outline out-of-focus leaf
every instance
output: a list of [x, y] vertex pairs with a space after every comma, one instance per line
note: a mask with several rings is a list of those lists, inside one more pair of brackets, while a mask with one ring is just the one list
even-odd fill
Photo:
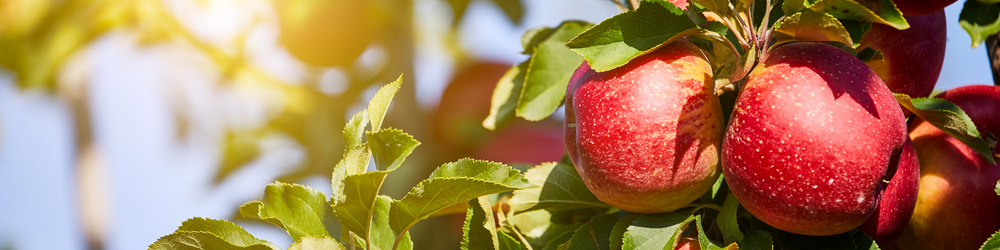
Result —
[[429, 216], [437, 211], [453, 204], [469, 200], [484, 195], [534, 187], [519, 171], [503, 164], [492, 162], [467, 159], [462, 159], [456, 162], [445, 164], [435, 170], [428, 179], [422, 181], [415, 187], [401, 200], [393, 202], [390, 212], [390, 225], [397, 234], [405, 232], [416, 222]]
[[567, 48], [565, 44], [593, 24], [581, 21], [566, 21], [561, 24], [548, 36], [538, 44], [529, 62], [522, 90], [517, 103], [516, 115], [530, 121], [537, 121], [545, 118], [552, 114], [563, 101], [567, 84], [573, 73], [583, 62], [583, 58]]
[[178, 249], [203, 250], [228, 249], [253, 250], [279, 250], [281, 249], [272, 243], [254, 237], [241, 227], [228, 221], [211, 219], [199, 218], [197, 217], [186, 220], [174, 233], [162, 237], [148, 247], [151, 250], [174, 250]]
[[248, 202], [240, 207], [240, 212], [243, 216], [265, 220], [287, 231], [292, 238], [297, 241], [306, 236], [319, 237], [326, 237], [330, 236], [324, 225], [328, 204], [324, 194], [311, 188], [297, 184], [291, 184], [276, 182], [266, 186], [264, 196], [261, 200]]
[[996, 162], [989, 145], [981, 136], [976, 126], [964, 111], [960, 107], [949, 101], [938, 98], [911, 98], [905, 94], [896, 93], [895, 96], [897, 100], [904, 108], [909, 110], [921, 118], [975, 150], [987, 160], [991, 164], [996, 164]]
[[453, 17], [452, 26], [455, 27], [459, 24], [464, 16], [465, 11], [471, 0], [448, 0], [449, 5], [452, 9]]
[[679, 8], [667, 1], [642, 0], [638, 10], [622, 13], [605, 20], [572, 39], [566, 46], [583, 56], [593, 69], [598, 72], [604, 72], [624, 65], [634, 58], [647, 53], [673, 40], [686, 34], [695, 34], [700, 32], [697, 25]]
[[594, 207], [610, 207], [605, 203], [600, 201], [587, 187], [573, 166], [560, 163], [550, 162], [533, 167], [524, 174], [529, 182], [540, 187], [515, 191], [509, 203], [513, 212], [517, 213], [539, 209], [544, 209], [555, 211]]
[[489, 200], [485, 196], [481, 196], [468, 202], [470, 206], [467, 210], [466, 217], [463, 227], [463, 237], [461, 243], [461, 249], [466, 250], [495, 250], [499, 249], [499, 241], [494, 218]]
[[220, 166], [213, 180], [214, 182], [219, 183], [233, 172], [255, 159], [261, 154], [259, 143], [263, 138], [262, 134], [258, 132], [227, 132], [224, 139]]
[[495, 88], [492, 96], [490, 113], [483, 122], [484, 127], [491, 130], [496, 130], [505, 126], [514, 118], [518, 100], [523, 87], [528, 67], [528, 60], [516, 66], [510, 68], [498, 82]]
[[293, 243], [287, 250], [341, 250], [345, 249], [344, 246], [334, 239], [327, 237], [303, 237], [301, 241]]
[[491, 0], [499, 7], [514, 24], [521, 24], [522, 20], [524, 9], [520, 0]]
[[963, 8], [959, 16], [959, 25], [965, 29], [972, 39], [971, 47], [975, 47], [983, 43], [987, 37], [991, 36], [1000, 32], [1000, 5], [996, 4], [985, 4], [978, 1], [965, 1]]

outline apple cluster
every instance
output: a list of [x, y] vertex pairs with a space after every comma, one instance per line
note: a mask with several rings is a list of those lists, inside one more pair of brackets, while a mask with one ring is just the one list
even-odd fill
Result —
[[[774, 228], [797, 234], [817, 236], [835, 235], [859, 228], [883, 246], [898, 245], [906, 249], [975, 249], [1000, 227], [1000, 197], [992, 190], [1000, 177], [1000, 167], [993, 165], [971, 148], [899, 106], [894, 92], [916, 97], [930, 96], [941, 70], [945, 53], [946, 28], [944, 11], [909, 10], [900, 5], [911, 27], [905, 31], [875, 23], [862, 39], [860, 48], [879, 50], [882, 56], [865, 62], [841, 48], [820, 42], [796, 42], [779, 45], [767, 51], [742, 82], [730, 116], [724, 117], [713, 75], [710, 53], [683, 37], [607, 72], [596, 72], [584, 61], [570, 79], [565, 97], [565, 144], [569, 156], [588, 188], [603, 202], [633, 213], [656, 213], [674, 211], [693, 202], [710, 190], [720, 174], [741, 205], [756, 218]], [[988, 142], [995, 144], [1000, 131], [1000, 86], [970, 86], [951, 90], [936, 96], [955, 103], [965, 111]]]

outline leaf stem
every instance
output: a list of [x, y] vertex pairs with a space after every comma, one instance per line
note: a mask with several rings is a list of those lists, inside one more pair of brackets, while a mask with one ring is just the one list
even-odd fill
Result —
[[509, 227], [509, 228], [518, 238], [524, 245], [528, 250], [533, 250], [533, 249], [529, 243], [528, 245], [528, 243], [521, 233], [513, 226], [508, 224], [507, 224], [503, 226]]

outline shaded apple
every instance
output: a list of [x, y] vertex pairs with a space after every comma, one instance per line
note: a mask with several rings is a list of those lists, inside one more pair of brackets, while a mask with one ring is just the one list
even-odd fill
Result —
[[888, 183], [877, 206], [877, 212], [858, 228], [873, 239], [882, 248], [891, 247], [902, 232], [913, 213], [916, 204], [920, 177], [920, 170], [919, 161], [912, 142], [909, 138], [907, 138], [899, 158], [891, 164], [885, 178]]
[[480, 144], [489, 137], [490, 131], [482, 126], [482, 121], [489, 115], [491, 98], [497, 82], [506, 72], [510, 68], [509, 64], [490, 62], [476, 62], [459, 67], [442, 94], [437, 108], [432, 112], [429, 120], [432, 134], [436, 140], [448, 145], [450, 150], [464, 152], [454, 157], [461, 157], [468, 156]]
[[499, 162], [511, 165], [516, 164], [523, 164], [536, 165], [545, 162], [555, 162], [560, 160], [565, 152], [561, 129], [534, 124], [516, 123], [508, 127], [496, 132], [479, 147], [479, 148], [472, 158]]
[[638, 57], [621, 67], [605, 72], [595, 72], [585, 63], [575, 72], [568, 85], [566, 100], [565, 142], [569, 156], [589, 189], [602, 201], [626, 211], [640, 213], [655, 213], [675, 210], [698, 198], [708, 190], [718, 177], [718, 158], [723, 126], [721, 106], [715, 93], [711, 67], [701, 49], [686, 40], [678, 40], [648, 54]]
[[348, 65], [367, 48], [368, 44], [374, 40], [374, 32], [377, 28], [373, 21], [373, 9], [370, 1], [344, 0], [272, 0], [279, 19], [280, 29], [279, 42], [294, 56], [304, 62], [319, 66], [341, 66]]
[[[1000, 229], [1000, 198], [994, 190], [996, 184], [1000, 176], [1000, 166], [989, 164], [985, 158], [966, 145], [932, 125], [918, 118], [914, 118], [910, 123], [910, 134], [920, 161], [921, 171], [920, 188], [915, 211], [902, 235], [897, 242], [901, 249], [977, 249], [995, 232]], [[1000, 154], [995, 140], [1000, 133], [1000, 87], [994, 86], [979, 85], [961, 87], [944, 92], [937, 97], [951, 101], [963, 109], [976, 125], [980, 133], [994, 146], [993, 154]]]
[[750, 75], [737, 100], [723, 144], [722, 164], [728, 186], [743, 206], [756, 217], [775, 228], [797, 234], [820, 236], [843, 233], [858, 227], [874, 213], [881, 192], [879, 187], [894, 155], [900, 152], [906, 137], [906, 127], [902, 111], [891, 92], [872, 70], [856, 57], [834, 46], [813, 42], [801, 42], [780, 46], [770, 51]]
[[945, 12], [941, 10], [932, 14], [923, 16], [910, 16], [906, 17], [911, 27], [905, 30], [898, 30], [890, 26], [879, 24], [872, 24], [871, 28], [864, 36], [861, 43], [861, 48], [868, 47], [881, 51], [884, 56], [883, 60], [871, 60], [865, 63], [875, 71], [894, 93], [903, 93], [913, 97], [926, 97], [931, 94], [940, 74], [944, 60], [947, 36]]
[[906, 16], [921, 16], [931, 14], [942, 10], [949, 5], [957, 1], [958, 0], [899, 0], [893, 2], [900, 11]]

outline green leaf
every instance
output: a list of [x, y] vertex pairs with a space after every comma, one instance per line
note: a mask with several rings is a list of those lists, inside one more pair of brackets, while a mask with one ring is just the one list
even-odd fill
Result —
[[219, 166], [218, 171], [213, 179], [213, 182], [219, 183], [233, 172], [260, 156], [261, 152], [260, 143], [265, 134], [257, 131], [245, 132], [230, 132], [226, 131], [222, 152], [222, 158]]
[[365, 129], [369, 123], [369, 119], [367, 110], [362, 110], [354, 114], [344, 127], [343, 131], [343, 135], [347, 144], [346, 150], [347, 148], [349, 150], [359, 146], [362, 142], [363, 137], [365, 133]]
[[638, 10], [622, 13], [610, 18], [591, 28], [570, 41], [566, 46], [583, 56], [594, 70], [598, 72], [604, 72], [624, 65], [634, 58], [652, 51], [661, 46], [673, 40], [686, 34], [694, 34], [698, 32], [697, 25], [692, 21], [677, 7], [666, 1], [643, 0]]
[[850, 46], [854, 44], [849, 32], [846, 29], [835, 17], [829, 14], [806, 10], [793, 14], [775, 25], [774, 36], [780, 43], [795, 41], [828, 41], [839, 42]]
[[959, 16], [959, 25], [969, 33], [972, 43], [973, 48], [983, 43], [987, 37], [991, 36], [1000, 32], [1000, 5], [996, 4], [985, 4], [978, 1], [966, 1]]
[[194, 249], [199, 250], [232, 249], [255, 250], [259, 249], [264, 250], [279, 250], [281, 249], [272, 243], [254, 237], [243, 228], [233, 223], [227, 221], [195, 217], [187, 220], [173, 233], [162, 237], [148, 247], [152, 250]]
[[[707, 10], [715, 13], [724, 18], [730, 16], [732, 11], [729, 7], [731, 3], [729, 0], [691, 0], [691, 2], [702, 6]], [[663, 1], [669, 3], [669, 1]]]
[[532, 56], [529, 60], [522, 90], [517, 104], [516, 115], [530, 121], [537, 121], [545, 118], [552, 114], [563, 101], [567, 84], [573, 73], [583, 62], [583, 58], [567, 48], [565, 43], [592, 25], [582, 21], [568, 21], [563, 23], [537, 45]]
[[553, 211], [567, 210], [594, 207], [610, 207], [605, 203], [600, 201], [587, 187], [573, 166], [561, 163], [550, 162], [538, 165], [528, 170], [525, 175], [529, 182], [540, 187], [515, 191], [509, 202], [512, 211], [517, 213], [539, 209], [545, 209]]
[[686, 209], [668, 213], [645, 215], [635, 220], [631, 226], [629, 226], [623, 237], [623, 249], [671, 249], [676, 243], [676, 241], [685, 227], [695, 220], [690, 209]]
[[506, 15], [513, 23], [518, 24], [522, 23], [523, 12], [524, 12], [522, 4], [520, 0], [491, 0], [499, 6], [503, 10]]
[[864, 233], [859, 230], [853, 230], [847, 233], [852, 236], [857, 250], [880, 250], [880, 248], [874, 240]]
[[542, 250], [559, 250], [568, 249], [568, 244], [570, 240], [575, 233], [575, 230], [571, 231], [568, 231], [548, 242]]
[[620, 220], [620, 216], [613, 214], [604, 214], [593, 217], [590, 222], [583, 224], [580, 228], [576, 230], [574, 234], [570, 240], [569, 249], [612, 250], [610, 239], [612, 235], [615, 224]]
[[507, 218], [507, 222], [521, 233], [525, 239], [526, 243], [530, 244], [535, 249], [539, 249], [543, 248], [554, 239], [566, 233], [573, 233], [583, 223], [569, 224], [554, 223], [553, 216], [551, 212], [544, 210], [535, 210], [514, 215]]
[[812, 0], [814, 1], [806, 0], [784, 0], [782, 7], [781, 5], [782, 11], [786, 14], [792, 14], [798, 12], [803, 9], [808, 8], [819, 0]]
[[511, 236], [503, 232], [498, 232], [499, 246], [499, 250], [528, 250], [522, 243]]
[[937, 98], [915, 98], [911, 99], [907, 94], [895, 94], [897, 100], [902, 106], [921, 118], [975, 150], [986, 159], [991, 164], [997, 164], [988, 143], [980, 137], [980, 134], [976, 126], [964, 111], [960, 107], [949, 101]]
[[420, 143], [411, 136], [398, 129], [383, 129], [377, 132], [368, 133], [368, 142], [377, 169], [381, 170], [392, 171], [399, 167], [402, 163]]
[[998, 181], [995, 188], [995, 192], [999, 195], [1000, 195], [1000, 181]]
[[708, 237], [703, 227], [703, 223], [701, 215], [695, 215], [695, 222], [698, 233], [698, 241], [700, 249], [712, 250], [719, 249], [723, 249], [711, 241]]
[[[809, 7], [812, 10], [823, 13], [829, 14], [841, 20], [852, 20], [869, 22], [882, 24], [890, 26], [900, 30], [909, 28], [909, 25], [901, 13], [890, 0], [881, 0], [872, 3], [869, 8], [853, 0], [821, 0]], [[876, 9], [880, 13], [875, 13], [872, 9]]]
[[850, 20], [839, 20], [845, 28], [849, 34], [853, 43], [851, 45], [852, 48], [858, 48], [864, 36], [869, 30], [872, 24], [873, 23], [860, 21]]
[[[389, 224], [389, 214], [393, 199], [384, 195], [379, 195], [377, 198], [371, 225], [371, 232], [372, 249], [377, 250], [391, 250], [397, 236], [391, 228]], [[403, 237], [397, 247], [400, 250], [407, 250], [413, 248], [412, 242], [408, 232], [403, 235]]]
[[624, 235], [627, 230], [635, 220], [642, 216], [641, 214], [628, 214], [615, 223], [610, 236], [610, 245], [611, 249], [622, 249], [623, 243], [623, 239]]
[[397, 234], [407, 231], [416, 222], [429, 216], [435, 212], [451, 205], [485, 195], [527, 188], [536, 187], [524, 179], [523, 175], [517, 170], [500, 163], [467, 159], [462, 159], [456, 162], [445, 164], [435, 170], [428, 179], [422, 181], [415, 187], [401, 200], [393, 202], [390, 212], [390, 225]]
[[729, 192], [723, 204], [722, 209], [717, 217], [716, 222], [723, 235], [726, 244], [735, 243], [733, 242], [740, 243], [743, 241], [744, 235], [739, 229], [737, 221], [737, 213], [740, 203], [733, 194]]
[[490, 249], [495, 250], [499, 249], [499, 244], [495, 221], [490, 203], [488, 197], [481, 196], [476, 199], [469, 200], [470, 207], [467, 209], [465, 221], [463, 225], [463, 236], [461, 244], [461, 249], [466, 250], [483, 250]]
[[740, 244], [740, 249], [749, 250], [769, 250], [773, 249], [772, 238], [768, 232], [760, 230], [751, 230], [746, 233], [744, 239]]
[[392, 100], [394, 96], [401, 86], [402, 82], [402, 74], [396, 80], [381, 87], [369, 102], [367, 110], [372, 127], [371, 131], [379, 131], [381, 128], [382, 122]]
[[324, 194], [311, 188], [297, 184], [291, 184], [279, 182], [274, 182], [265, 188], [264, 196], [261, 200], [248, 202], [240, 207], [239, 211], [245, 217], [261, 219], [269, 222], [287, 231], [292, 238], [297, 241], [306, 236], [321, 237], [326, 237], [330, 236], [324, 225], [326, 209], [329, 205]]
[[369, 163], [369, 159], [371, 158], [371, 152], [368, 147], [367, 143], [363, 143], [358, 146], [349, 150], [333, 169], [331, 181], [333, 204], [336, 206], [343, 194], [343, 181], [346, 176], [351, 175], [356, 175], [365, 172]]
[[1000, 231], [999, 231], [995, 233], [981, 246], [980, 250], [1000, 250]]
[[374, 171], [360, 174], [347, 176], [343, 182], [343, 194], [338, 197], [334, 211], [342, 226], [345, 234], [349, 231], [354, 233], [367, 241], [369, 238], [369, 229], [372, 227], [373, 217], [376, 213], [376, 208], [378, 200], [378, 193], [383, 182], [386, 176], [391, 171]]
[[326, 237], [303, 237], [301, 241], [293, 243], [287, 250], [341, 250], [345, 249], [343, 245], [339, 242], [332, 238]]
[[536, 47], [543, 41], [549, 38], [555, 30], [550, 27], [541, 26], [543, 27], [539, 27], [527, 30], [522, 36], [522, 41], [521, 41], [523, 50], [522, 54], [529, 55], [533, 55]]
[[523, 87], [529, 62], [528, 60], [509, 69], [499, 80], [493, 92], [491, 103], [490, 113], [483, 122], [484, 127], [491, 130], [496, 130], [505, 126], [514, 118], [518, 100]]

